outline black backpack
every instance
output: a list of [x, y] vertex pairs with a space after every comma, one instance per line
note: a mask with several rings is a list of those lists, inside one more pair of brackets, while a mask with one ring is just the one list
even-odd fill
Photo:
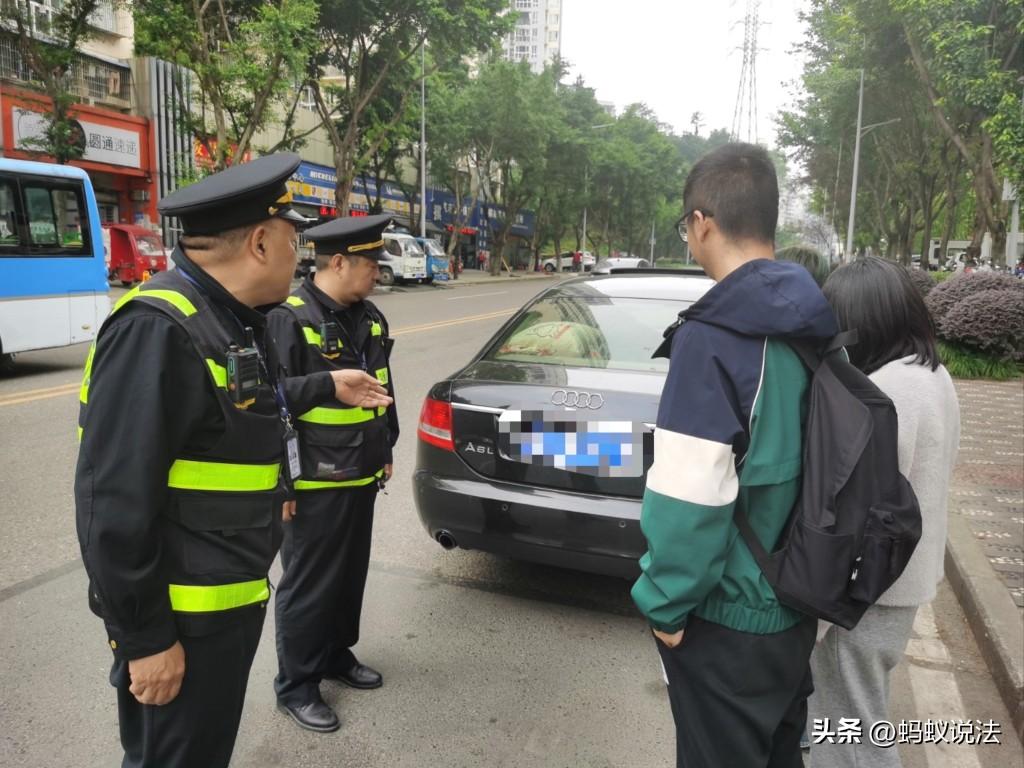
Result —
[[921, 516], [917, 499], [908, 481], [899, 472], [897, 446], [897, 415], [892, 401], [864, 374], [848, 362], [842, 347], [856, 343], [856, 331], [837, 335], [821, 350], [802, 342], [789, 342], [810, 372], [808, 411], [804, 434], [802, 492], [773, 551], [767, 553], [752, 529], [746, 514], [737, 508], [733, 519], [764, 575], [782, 603], [807, 614], [852, 630], [866, 610], [901, 576], [921, 536]]

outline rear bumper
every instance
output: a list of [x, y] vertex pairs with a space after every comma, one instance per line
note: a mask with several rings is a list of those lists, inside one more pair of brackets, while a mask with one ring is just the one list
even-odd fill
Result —
[[544, 564], [634, 579], [639, 573], [638, 559], [647, 549], [639, 524], [641, 500], [597, 496], [523, 486], [491, 480], [445, 477], [418, 468], [413, 477], [414, 496], [421, 521], [432, 538], [446, 530], [461, 548], [481, 550]]

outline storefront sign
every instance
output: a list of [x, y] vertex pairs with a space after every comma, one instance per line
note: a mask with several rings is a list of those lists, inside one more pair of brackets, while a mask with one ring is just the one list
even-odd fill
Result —
[[[128, 130], [77, 119], [74, 122], [74, 130], [77, 141], [84, 151], [82, 159], [88, 161], [135, 168], [141, 168], [141, 147], [140, 134], [134, 130]], [[39, 151], [40, 147], [32, 140], [40, 140], [44, 138], [47, 125], [46, 117], [37, 112], [14, 108], [12, 115], [15, 148], [24, 151]]]

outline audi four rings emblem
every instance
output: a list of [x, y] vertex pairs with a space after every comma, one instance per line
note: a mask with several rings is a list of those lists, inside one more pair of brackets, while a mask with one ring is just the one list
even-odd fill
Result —
[[601, 394], [570, 390], [558, 389], [553, 394], [551, 400], [552, 404], [573, 408], [600, 409], [604, 403], [604, 399]]

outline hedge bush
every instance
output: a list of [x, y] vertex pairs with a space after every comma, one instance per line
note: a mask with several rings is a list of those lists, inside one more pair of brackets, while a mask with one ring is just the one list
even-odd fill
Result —
[[1000, 288], [981, 291], [963, 299], [950, 309], [939, 323], [939, 335], [947, 341], [973, 349], [999, 359], [1024, 362], [1024, 291], [1016, 288]]
[[1011, 380], [1017, 378], [1021, 375], [1021, 369], [1017, 363], [992, 357], [954, 344], [940, 341], [939, 348], [940, 359], [950, 375], [956, 378], [973, 379]]
[[937, 285], [929, 272], [918, 269], [910, 269], [908, 272], [912, 282], [923, 298], [927, 296], [932, 289]]
[[974, 272], [959, 274], [941, 283], [928, 293], [926, 303], [937, 325], [941, 325], [943, 318], [957, 303], [971, 295], [984, 291], [1003, 288], [1024, 291], [1024, 284], [1020, 280], [1009, 275], [996, 272]]

